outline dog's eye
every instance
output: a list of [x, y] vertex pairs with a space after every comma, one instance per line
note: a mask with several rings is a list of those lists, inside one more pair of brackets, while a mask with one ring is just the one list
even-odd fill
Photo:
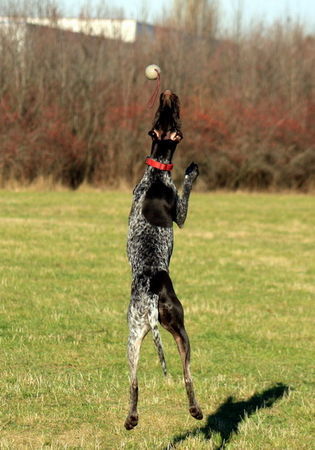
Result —
[[153, 129], [149, 131], [148, 134], [153, 140], [155, 139], [159, 139], [159, 137], [156, 131], [156, 130]]

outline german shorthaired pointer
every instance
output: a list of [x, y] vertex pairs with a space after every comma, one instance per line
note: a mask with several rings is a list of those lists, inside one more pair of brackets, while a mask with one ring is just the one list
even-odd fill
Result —
[[130, 409], [124, 425], [128, 431], [138, 425], [138, 415], [137, 411], [138, 393], [137, 368], [141, 344], [147, 334], [151, 329], [164, 374], [166, 375], [166, 366], [158, 324], [159, 323], [174, 336], [181, 357], [190, 413], [193, 417], [200, 420], [203, 416], [195, 397], [190, 370], [190, 344], [184, 325], [184, 315], [183, 308], [175, 293], [169, 274], [169, 264], [173, 248], [173, 221], [182, 228], [187, 215], [189, 197], [193, 183], [198, 175], [198, 166], [193, 163], [186, 169], [182, 196], [179, 195], [171, 177], [172, 158], [177, 145], [182, 138], [180, 118], [179, 100], [176, 94], [167, 89], [160, 95], [160, 104], [153, 123], [153, 127], [149, 134], [152, 138], [151, 156], [146, 159], [147, 168], [141, 180], [134, 190], [133, 202], [129, 218], [129, 226], [127, 248], [128, 256], [132, 269], [132, 280], [131, 299], [128, 312], [129, 335], [128, 344], [128, 356], [130, 368]]

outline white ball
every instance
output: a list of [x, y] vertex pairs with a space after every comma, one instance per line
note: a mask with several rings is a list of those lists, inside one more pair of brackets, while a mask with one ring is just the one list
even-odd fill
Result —
[[154, 64], [150, 64], [152, 65], [148, 65], [145, 70], [145, 75], [147, 79], [151, 80], [155, 80], [158, 78], [158, 74], [162, 73], [160, 67]]

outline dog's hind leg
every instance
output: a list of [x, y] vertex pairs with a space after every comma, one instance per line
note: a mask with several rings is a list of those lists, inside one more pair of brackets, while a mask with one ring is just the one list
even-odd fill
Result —
[[189, 339], [184, 326], [180, 327], [181, 328], [170, 326], [172, 327], [167, 328], [171, 333], [175, 339], [182, 362], [184, 376], [184, 380], [189, 403], [189, 411], [192, 416], [200, 421], [203, 417], [201, 409], [198, 404], [196, 400], [194, 392], [193, 383], [190, 371], [190, 346]]
[[150, 329], [149, 325], [139, 324], [135, 319], [129, 320], [129, 324], [130, 332], [128, 340], [127, 352], [130, 370], [130, 407], [128, 415], [125, 421], [125, 428], [129, 430], [133, 429], [138, 423], [138, 414], [137, 410], [138, 396], [138, 389], [137, 370], [140, 352], [141, 345], [144, 338]]
[[176, 342], [181, 359], [183, 368], [184, 379], [189, 405], [189, 412], [196, 419], [201, 420], [203, 416], [201, 409], [196, 401], [190, 369], [190, 346], [189, 339], [184, 326], [184, 314], [182, 306], [175, 293], [173, 287], [171, 280], [167, 272], [162, 271], [157, 274], [152, 285], [152, 290], [159, 294], [159, 319], [163, 327], [169, 331], [173, 336]]

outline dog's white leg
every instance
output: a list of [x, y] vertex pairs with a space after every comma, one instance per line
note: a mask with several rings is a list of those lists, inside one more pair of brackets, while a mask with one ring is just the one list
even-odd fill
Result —
[[137, 402], [138, 404], [138, 390], [137, 369], [139, 360], [140, 352], [141, 345], [144, 338], [149, 330], [149, 325], [141, 324], [141, 328], [139, 323], [135, 318], [129, 319], [129, 326], [130, 332], [128, 340], [127, 352], [130, 370], [130, 407], [128, 415], [125, 422], [125, 427], [128, 431], [135, 427], [138, 423]]

